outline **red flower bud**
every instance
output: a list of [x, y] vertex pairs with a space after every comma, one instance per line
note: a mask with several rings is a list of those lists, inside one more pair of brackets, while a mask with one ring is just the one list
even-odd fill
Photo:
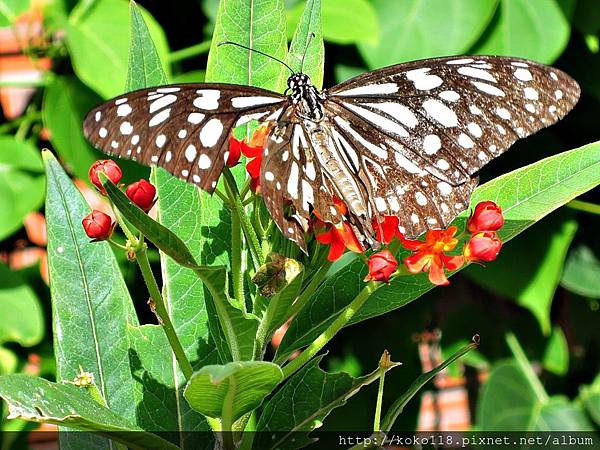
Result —
[[482, 231], [497, 231], [503, 226], [504, 220], [501, 207], [491, 201], [485, 201], [477, 204], [474, 212], [469, 219], [467, 223], [468, 232], [475, 233]]
[[110, 160], [98, 160], [90, 166], [89, 175], [90, 181], [96, 186], [103, 195], [107, 195], [99, 179], [98, 174], [100, 172], [104, 172], [108, 178], [115, 184], [116, 184], [121, 180], [122, 176], [122, 172], [120, 168], [114, 161]]
[[94, 210], [82, 220], [82, 224], [87, 236], [95, 240], [100, 241], [108, 239], [112, 233], [114, 225], [110, 216], [98, 210]]
[[495, 260], [501, 250], [502, 244], [496, 232], [488, 231], [483, 231], [472, 235], [471, 239], [469, 241], [465, 246], [463, 252], [466, 260], [473, 262], [480, 262], [484, 261], [487, 262]]
[[372, 254], [368, 260], [369, 274], [365, 277], [365, 281], [381, 281], [388, 282], [391, 275], [395, 272], [398, 265], [397, 261], [389, 250], [382, 250], [382, 251]]
[[128, 198], [135, 204], [147, 213], [152, 208], [156, 192], [156, 188], [145, 179], [142, 179], [127, 186], [125, 191]]

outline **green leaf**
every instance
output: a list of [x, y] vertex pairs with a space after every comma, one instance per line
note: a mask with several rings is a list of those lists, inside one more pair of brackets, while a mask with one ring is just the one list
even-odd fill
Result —
[[42, 308], [35, 293], [28, 284], [23, 281], [19, 275], [8, 268], [4, 264], [0, 264], [0, 343], [9, 342], [16, 342], [23, 346], [28, 347], [38, 344], [44, 336], [44, 320]]
[[193, 268], [198, 266], [193, 256], [183, 241], [176, 235], [167, 228], [151, 218], [128, 198], [123, 192], [108, 179], [105, 175], [101, 174], [100, 178], [108, 196], [117, 208], [131, 224], [144, 234], [153, 244], [177, 262], [183, 266]]
[[11, 136], [0, 136], [0, 212], [0, 240], [10, 235], [20, 228], [26, 215], [30, 212], [38, 209], [43, 202], [44, 186], [43, 168], [38, 150], [30, 143], [18, 140]]
[[[126, 84], [131, 36], [129, 7], [126, 1], [118, 0], [98, 0], [86, 10], [85, 2], [80, 3], [72, 12], [66, 27], [66, 40], [75, 72], [80, 79], [91, 88], [105, 98], [113, 97], [123, 92]], [[147, 12], [142, 9], [142, 14], [144, 18], [162, 61], [167, 61], [168, 45], [161, 27]]]
[[[322, 0], [323, 38], [329, 42], [343, 45], [361, 42], [368, 42], [374, 45], [378, 45], [380, 32], [377, 15], [372, 5], [366, 0]], [[307, 2], [303, 13], [303, 2], [300, 2], [290, 10], [287, 17], [288, 31], [296, 28], [297, 24], [305, 19], [306, 12], [311, 2]]]
[[0, 0], [0, 26], [4, 27], [12, 24], [18, 15], [28, 10], [30, 6], [30, 0]]
[[[81, 220], [91, 211], [86, 202], [50, 152], [46, 151], [43, 155], [48, 179], [46, 205], [46, 214], [48, 238], [48, 259], [53, 310], [53, 318], [58, 380], [72, 380], [82, 367], [85, 371], [93, 373], [99, 389], [111, 410], [133, 423], [136, 416], [136, 387], [130, 368], [126, 362], [129, 348], [128, 325], [137, 325], [136, 314], [116, 260], [108, 243], [104, 242], [91, 243], [81, 225]], [[81, 438], [69, 433], [68, 440], [73, 439], [71, 448], [82, 448]]]
[[193, 71], [187, 72], [179, 74], [173, 76], [173, 83], [200, 83], [205, 80], [206, 72], [203, 70], [195, 70]]
[[499, 431], [560, 431], [564, 430], [577, 431], [592, 431], [593, 428], [579, 404], [571, 403], [560, 397], [553, 397], [546, 399], [539, 397], [529, 383], [527, 378], [517, 363], [511, 360], [498, 363], [493, 369], [483, 388], [477, 409], [477, 428], [490, 432]]
[[563, 213], [557, 212], [525, 232], [503, 248], [496, 262], [485, 267], [472, 265], [466, 273], [483, 286], [498, 294], [515, 300], [522, 306], [530, 310], [537, 320], [544, 334], [550, 334], [550, 311], [555, 292], [560, 281], [563, 265], [569, 248], [577, 229], [577, 222], [566, 211]]
[[[68, 384], [59, 384], [50, 382], [41, 378], [20, 374], [0, 376], [0, 396], [8, 403], [10, 419], [22, 419], [35, 422], [49, 423], [65, 426], [79, 430], [104, 433], [134, 449], [146, 450], [175, 450], [179, 448], [154, 434], [146, 432], [113, 411], [97, 403], [84, 388]], [[82, 448], [90, 448], [89, 436], [82, 436], [83, 439], [88, 439]]]
[[459, 350], [432, 370], [421, 375], [414, 381], [404, 394], [397, 399], [391, 406], [381, 422], [381, 430], [385, 432], [389, 432], [406, 405], [419, 391], [419, 390], [439, 373], [451, 364], [478, 346], [478, 341], [469, 344]]
[[580, 391], [579, 398], [585, 407], [588, 414], [596, 425], [600, 427], [600, 375], [597, 375], [594, 381], [590, 386], [586, 386], [582, 387]]
[[268, 305], [262, 319], [264, 321], [268, 324], [266, 336], [269, 337], [274, 333], [277, 328], [284, 324], [289, 317], [290, 308], [295, 300], [300, 291], [304, 277], [303, 271], [301, 271], [280, 291], [268, 300]]
[[74, 77], [56, 76], [50, 84], [45, 89], [42, 111], [44, 124], [50, 131], [50, 140], [55, 150], [66, 162], [73, 173], [79, 178], [84, 180], [88, 178], [89, 168], [95, 160], [100, 159], [101, 153], [91, 147], [83, 136], [82, 125], [85, 115], [91, 108], [99, 103], [98, 96]]
[[[532, 59], [544, 63], [551, 63], [558, 58], [568, 43], [570, 32], [570, 23], [555, 0], [501, 0], [499, 7], [489, 29], [474, 48], [475, 53], [512, 56]], [[549, 34], [548, 30], [553, 30]]]
[[279, 366], [270, 362], [258, 361], [244, 361], [242, 362], [232, 362], [225, 365], [211, 365], [203, 367], [193, 375], [185, 389], [184, 395], [193, 409], [209, 417], [218, 418], [228, 417], [232, 423], [248, 412], [256, 409], [281, 381], [283, 374]]
[[570, 252], [566, 262], [560, 283], [565, 288], [575, 293], [589, 298], [600, 299], [600, 285], [597, 280], [600, 279], [600, 261], [589, 247], [581, 245]]
[[313, 430], [321, 426], [323, 421], [333, 409], [344, 405], [348, 399], [357, 393], [363, 387], [379, 379], [379, 368], [367, 375], [355, 378], [344, 372], [336, 373], [327, 373], [319, 367], [323, 355], [314, 358], [295, 374], [265, 403], [256, 428], [259, 433], [255, 437], [255, 448], [269, 450], [274, 449], [291, 450], [308, 446], [316, 440], [307, 435]]
[[[500, 237], [505, 243], [551, 212], [574, 198], [600, 184], [600, 143], [595, 143], [550, 157], [497, 178], [477, 188], [471, 199], [472, 209], [479, 201], [493, 200], [503, 208], [506, 223], [500, 231]], [[363, 280], [366, 270], [364, 262], [351, 256], [338, 263], [337, 270], [317, 292], [306, 306], [292, 322], [277, 352], [277, 360], [282, 360], [294, 351], [312, 342], [351, 301], [364, 285]], [[408, 304], [434, 287], [425, 275], [397, 277], [388, 285], [381, 285], [350, 321], [354, 323], [383, 314]], [[457, 227], [463, 227], [468, 211], [456, 220]], [[347, 264], [347, 268], [341, 269], [341, 264]], [[401, 258], [408, 255], [402, 252]]]
[[361, 42], [358, 47], [362, 56], [371, 69], [412, 60], [465, 53], [479, 37], [491, 19], [498, 0], [406, 0], [402, 1], [374, 0], [373, 4], [376, 10], [381, 29], [381, 36], [378, 43]]
[[282, 91], [286, 79], [287, 69], [276, 61], [256, 53], [231, 45], [217, 46], [224, 41], [232, 41], [266, 53], [281, 60], [285, 60], [287, 47], [285, 13], [283, 0], [275, 0], [267, 2], [259, 2], [252, 0], [222, 0], [219, 5], [212, 43], [207, 62], [206, 82], [221, 82], [262, 87], [275, 91]]
[[546, 347], [543, 358], [543, 367], [547, 370], [557, 375], [563, 376], [567, 373], [569, 366], [569, 350], [566, 338], [561, 328], [557, 326], [552, 329], [552, 333]]
[[295, 29], [287, 58], [287, 63], [297, 72], [302, 72], [308, 75], [315, 86], [320, 89], [322, 87], [324, 68], [324, 51], [323, 36], [321, 20], [321, 0], [308, 0], [305, 5], [296, 26], [288, 29]]
[[131, 0], [130, 4], [131, 22], [131, 40], [126, 88], [127, 92], [128, 91], [168, 84], [168, 79], [153, 41], [152, 37], [139, 8], [135, 2]]

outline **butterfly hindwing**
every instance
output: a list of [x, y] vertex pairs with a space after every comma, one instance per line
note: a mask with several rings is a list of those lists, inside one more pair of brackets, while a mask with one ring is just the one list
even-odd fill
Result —
[[109, 101], [91, 111], [84, 120], [84, 133], [93, 145], [110, 154], [138, 161], [143, 164], [161, 166], [177, 177], [198, 185], [206, 191], [213, 192], [227, 158], [229, 149], [229, 137], [231, 129], [253, 120], [276, 120], [288, 98], [276, 93], [252, 87], [221, 84], [183, 84], [135, 91]]

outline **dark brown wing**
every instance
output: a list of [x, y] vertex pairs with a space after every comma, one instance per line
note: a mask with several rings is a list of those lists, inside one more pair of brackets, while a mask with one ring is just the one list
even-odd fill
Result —
[[245, 86], [222, 84], [182, 84], [134, 91], [109, 101], [92, 110], [86, 117], [83, 127], [85, 135], [93, 145], [107, 153], [138, 161], [143, 164], [161, 166], [176, 176], [197, 185], [211, 193], [214, 189], [228, 156], [230, 132], [233, 128], [255, 119], [261, 121], [276, 120], [288, 103], [287, 97], [266, 90]]

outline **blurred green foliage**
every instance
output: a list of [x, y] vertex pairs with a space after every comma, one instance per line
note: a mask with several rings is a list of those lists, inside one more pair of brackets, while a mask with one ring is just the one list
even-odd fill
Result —
[[[527, 416], [538, 410], [538, 420], [567, 417], [574, 424], [598, 427], [600, 406], [600, 332], [597, 326], [600, 292], [600, 196], [597, 190], [584, 195], [581, 201], [561, 209], [506, 246], [500, 259], [485, 270], [475, 267], [454, 279], [452, 288], [431, 291], [420, 301], [380, 318], [361, 323], [337, 336], [331, 344], [331, 367], [358, 369], [375, 365], [368, 361], [374, 347], [385, 348], [405, 364], [385, 381], [391, 399], [421, 372], [413, 335], [428, 329], [442, 329], [441, 352], [446, 356], [464, 343], [465, 335], [482, 334], [482, 347], [449, 372], [470, 376], [475, 369], [491, 371], [475, 409], [476, 426], [486, 430], [498, 427], [495, 408], [522, 408]], [[510, 152], [483, 170], [483, 181], [557, 152], [600, 139], [600, 92], [600, 4], [594, 0], [321, 0], [325, 66], [324, 87], [365, 71], [405, 61], [443, 55], [477, 53], [520, 56], [555, 65], [573, 75], [582, 84], [582, 98], [577, 108], [562, 123], [516, 145]], [[42, 207], [44, 179], [39, 149], [50, 146], [73, 176], [85, 180], [88, 167], [100, 154], [89, 146], [81, 134], [81, 119], [91, 106], [124, 90], [127, 72], [131, 34], [128, 5], [126, 0], [49, 0], [43, 10], [44, 28], [42, 42], [22, 50], [35, 61], [49, 56], [53, 67], [34, 86], [39, 89], [20, 118], [0, 122], [0, 254], [7, 263], [18, 249], [34, 246], [21, 226], [27, 214]], [[141, 1], [142, 13], [162, 61], [170, 62], [163, 68], [171, 82], [198, 82], [213, 74], [205, 71], [219, 4], [217, 0], [167, 2]], [[32, 353], [48, 359], [51, 337], [44, 325], [50, 323], [49, 292], [36, 271], [19, 272], [0, 266], [0, 372], [22, 371]], [[325, 426], [334, 429], [369, 429], [375, 389], [369, 388], [350, 400], [348, 408], [356, 413], [332, 413]], [[0, 26], [9, 27], [32, 6], [30, 0], [0, 0]], [[305, 1], [286, 0], [286, 17], [288, 42], [301, 17]], [[523, 359], [519, 361], [504, 339], [510, 332], [516, 335], [523, 352], [538, 370], [535, 383]], [[274, 62], [261, 74], [276, 89], [283, 90], [285, 71]], [[410, 404], [399, 425], [410, 430], [415, 428], [418, 403]], [[265, 28], [256, 43], [273, 52], [272, 43], [278, 41]], [[132, 178], [148, 172], [132, 163], [124, 165]], [[519, 395], [508, 395], [507, 381], [518, 382]], [[0, 81], [0, 88], [10, 87], [13, 82]], [[321, 66], [319, 57], [308, 68]], [[51, 377], [43, 366], [37, 370]], [[136, 277], [127, 278], [135, 286]], [[230, 80], [245, 83], [253, 80]]]

